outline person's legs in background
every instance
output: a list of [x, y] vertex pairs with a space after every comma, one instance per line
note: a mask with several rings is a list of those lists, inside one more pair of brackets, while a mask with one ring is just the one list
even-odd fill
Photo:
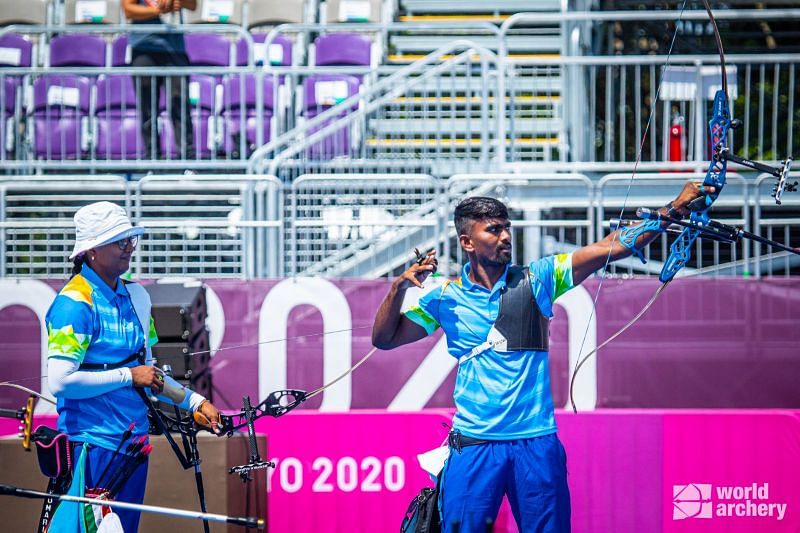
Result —
[[[158, 158], [159, 148], [158, 127], [153, 125], [157, 121], [158, 113], [158, 99], [160, 87], [164, 78], [148, 74], [137, 76], [134, 83], [137, 91], [137, 102], [141, 123], [141, 133], [145, 148], [145, 159]], [[135, 67], [151, 67], [161, 66], [157, 53], [142, 52], [133, 50], [131, 65]]]
[[[170, 96], [170, 110], [171, 120], [175, 134], [175, 141], [180, 159], [194, 159], [196, 155], [194, 140], [194, 133], [192, 117], [192, 107], [189, 88], [191, 83], [189, 77], [172, 76], [169, 80], [168, 84]], [[189, 61], [186, 54], [175, 54], [171, 59], [172, 65], [181, 67], [189, 66]]]

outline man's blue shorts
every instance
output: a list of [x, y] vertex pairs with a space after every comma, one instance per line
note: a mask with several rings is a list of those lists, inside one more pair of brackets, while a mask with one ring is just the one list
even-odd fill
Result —
[[567, 482], [566, 454], [558, 436], [554, 433], [535, 438], [503, 441], [490, 441], [484, 444], [463, 447], [460, 452], [452, 448], [443, 473], [440, 499], [444, 532], [483, 533], [487, 531], [487, 526], [495, 522], [503, 497], [507, 495], [520, 533], [535, 532], [565, 533], [570, 531], [570, 500]]

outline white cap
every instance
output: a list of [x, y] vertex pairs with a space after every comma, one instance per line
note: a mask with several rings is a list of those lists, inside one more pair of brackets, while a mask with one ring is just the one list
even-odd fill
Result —
[[101, 201], [84, 206], [77, 211], [74, 216], [76, 231], [76, 239], [73, 251], [69, 257], [70, 260], [83, 253], [93, 248], [132, 236], [138, 236], [144, 234], [144, 228], [133, 226], [124, 208], [111, 202]]

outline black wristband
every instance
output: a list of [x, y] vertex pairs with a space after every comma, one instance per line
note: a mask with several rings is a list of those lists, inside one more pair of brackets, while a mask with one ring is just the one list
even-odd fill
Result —
[[666, 216], [670, 218], [672, 218], [681, 219], [682, 217], [680, 213], [673, 207], [673, 202], [671, 201], [663, 207], [667, 208], [667, 211]]

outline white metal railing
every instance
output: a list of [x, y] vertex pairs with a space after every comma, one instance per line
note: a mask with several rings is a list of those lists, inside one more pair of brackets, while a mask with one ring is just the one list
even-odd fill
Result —
[[[476, 55], [481, 74], [469, 91], [477, 92], [477, 97], [484, 105], [477, 126], [477, 141], [480, 147], [477, 157], [479, 164], [485, 167], [489, 160], [489, 149], [493, 136], [487, 109], [490, 89], [488, 83], [490, 65], [497, 60], [494, 53], [467, 40], [457, 40], [429, 54], [424, 58], [410, 65], [403, 67], [312, 118], [296, 128], [274, 139], [253, 153], [249, 170], [250, 174], [264, 171], [277, 176], [281, 165], [290, 160], [307, 157], [308, 152], [326, 141], [334, 139], [334, 157], [357, 158], [363, 152], [348, 141], [358, 134], [358, 126], [363, 124], [375, 113], [424, 84], [441, 80], [443, 76], [450, 76], [450, 82], [455, 79], [454, 70], [463, 66], [470, 69]], [[417, 151], [404, 151], [395, 158], [402, 160], [414, 155]], [[441, 138], [444, 134], [443, 129], [433, 129], [431, 136]], [[450, 91], [447, 96], [454, 99], [460, 91]], [[453, 133], [451, 128], [446, 135]]]
[[[509, 205], [516, 244], [514, 261], [525, 262], [553, 253], [571, 251], [601, 239], [608, 231], [608, 220], [617, 217], [624, 201], [628, 218], [639, 206], [657, 207], [675, 196], [687, 179], [700, 179], [704, 174], [638, 174], [630, 185], [630, 175], [611, 174], [597, 181], [580, 174], [490, 174], [458, 175], [444, 181], [430, 176], [405, 174], [304, 176], [287, 186], [273, 176], [183, 175], [149, 176], [135, 183], [113, 176], [52, 176], [0, 182], [0, 264], [3, 277], [63, 277], [70, 270], [67, 260], [74, 238], [71, 218], [77, 208], [91, 201], [110, 200], [126, 206], [135, 222], [148, 228], [131, 267], [136, 277], [223, 277], [254, 278], [305, 275], [367, 278], [398, 274], [414, 261], [413, 248], [439, 250], [441, 271], [454, 276], [464, 259], [452, 227], [452, 212], [457, 202], [469, 195], [495, 196]], [[779, 209], [768, 195], [774, 178], [763, 176], [756, 181], [730, 172], [727, 186], [714, 206], [714, 218], [790, 246], [800, 242], [800, 217], [788, 215], [800, 209], [800, 198], [788, 193]], [[768, 276], [798, 274], [800, 265], [793, 256], [768, 250], [744, 241], [731, 245], [699, 239], [685, 274]], [[615, 264], [608, 272], [619, 275], [656, 275], [669, 251], [669, 235], [649, 247], [646, 265], [634, 259]]]
[[92, 176], [34, 177], [0, 181], [0, 262], [4, 276], [55, 278], [65, 276], [71, 267], [67, 259], [74, 241], [73, 213], [81, 206], [93, 201], [108, 200], [125, 206], [136, 224], [147, 228], [147, 237], [142, 241], [130, 269], [136, 277], [196, 276], [253, 278], [282, 276], [282, 190], [276, 178], [267, 176], [204, 175], [200, 176], [172, 175], [148, 176], [136, 182], [128, 182], [119, 176]]
[[[237, 25], [192, 25], [137, 27], [136, 32], [224, 32], [246, 42], [248, 67], [210, 69], [195, 67], [175, 71], [175, 75], [202, 74], [216, 77], [257, 75], [272, 79], [274, 87], [284, 87], [273, 137], [284, 133], [290, 138], [313, 132], [318, 143], [336, 142], [346, 130], [351, 133], [341, 157], [353, 160], [424, 160], [438, 177], [461, 171], [542, 171], [546, 169], [593, 173], [632, 169], [651, 107], [655, 113], [642, 154], [643, 168], [689, 170], [705, 159], [707, 101], [703, 90], [694, 90], [693, 96], [681, 96], [670, 89], [661, 103], [652, 107], [656, 86], [665, 75], [665, 85], [684, 83], [704, 88], [719, 60], [713, 49], [702, 55], [673, 55], [670, 61], [674, 74], [663, 74], [664, 56], [586, 56], [583, 50], [589, 32], [599, 24], [632, 21], [677, 21], [678, 11], [624, 12], [574, 11], [522, 13], [511, 16], [499, 27], [485, 23], [289, 24], [275, 27], [267, 37], [267, 45], [283, 34], [301, 41], [314, 32], [354, 31], [371, 33], [385, 48], [388, 36], [409, 32], [449, 35], [466, 31], [495, 40], [498, 54], [486, 62], [486, 70], [474, 70], [466, 61], [451, 70], [448, 81], [435, 90], [413, 79], [420, 71], [396, 65], [333, 68], [327, 72], [352, 73], [364, 79], [366, 93], [386, 78], [409, 92], [383, 101], [369, 112], [357, 108], [355, 117], [344, 104], [330, 109], [326, 119], [308, 119], [294, 103], [305, 77], [326, 69], [299, 65], [254, 67], [252, 35]], [[774, 161], [798, 150], [796, 111], [798, 54], [728, 55], [727, 60], [732, 69], [731, 86], [739, 93], [732, 106], [734, 115], [744, 122], [734, 136], [743, 156]], [[60, 168], [143, 172], [149, 169], [246, 170], [258, 165], [269, 173], [267, 159], [282, 157], [278, 151], [259, 152], [248, 162], [248, 147], [240, 138], [238, 144], [211, 133], [213, 147], [199, 155], [182, 153], [164, 160], [128, 156], [111, 161], [93, 147], [96, 120], [88, 128], [88, 148], [77, 157], [21, 151], [0, 149], [4, 169], [21, 173]], [[518, 55], [509, 50], [509, 38], [532, 24], [560, 27], [561, 43], [559, 53]], [[37, 66], [27, 69], [0, 68], [0, 81], [20, 76], [28, 88], [35, 78], [58, 72], [88, 75], [130, 74], [147, 77], [164, 72], [102, 68], [94, 70], [45, 69]], [[54, 31], [113, 35], [134, 30], [131, 25], [11, 26], [0, 30], [0, 36], [13, 30], [38, 36], [45, 44]], [[799, 9], [733, 10], [714, 12], [718, 20], [800, 20]], [[666, 150], [673, 122], [684, 127], [683, 153], [671, 154]], [[16, 121], [14, 127], [24, 127], [32, 122], [23, 101], [11, 117], [5, 110], [0, 119]], [[264, 140], [264, 94], [259, 95], [253, 117], [260, 140]], [[301, 169], [292, 157], [280, 159], [283, 167], [295, 167], [291, 178], [324, 164], [317, 158]], [[682, 21], [703, 21], [708, 16], [703, 10], [683, 12]], [[217, 125], [226, 111], [217, 107], [202, 118]], [[312, 131], [313, 120], [343, 123]], [[414, 115], [403, 129], [396, 127], [402, 117]], [[75, 122], [76, 134], [85, 135], [84, 126]], [[429, 55], [417, 64], [431, 65]], [[488, 166], [483, 162], [487, 151], [491, 160]], [[358, 106], [369, 101], [357, 98]]]

